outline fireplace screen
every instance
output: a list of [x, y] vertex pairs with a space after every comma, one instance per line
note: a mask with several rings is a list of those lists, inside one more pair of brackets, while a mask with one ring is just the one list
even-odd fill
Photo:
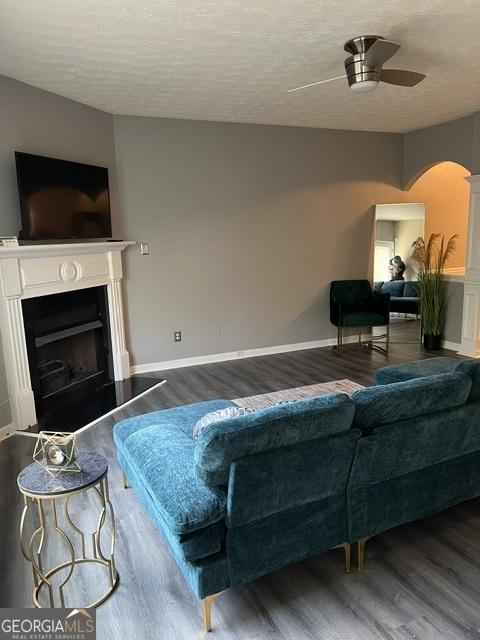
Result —
[[[38, 338], [34, 341], [38, 344], [37, 350], [38, 370], [42, 396], [45, 397], [69, 386], [94, 376], [104, 369], [104, 358], [102, 358], [102, 347], [99, 343], [102, 339], [103, 324], [97, 321], [80, 326], [83, 331], [60, 337], [50, 335], [43, 338]], [[88, 325], [96, 325], [94, 329]]]

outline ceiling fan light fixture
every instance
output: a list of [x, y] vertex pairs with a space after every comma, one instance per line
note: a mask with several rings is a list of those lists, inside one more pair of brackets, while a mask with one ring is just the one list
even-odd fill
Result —
[[350, 55], [344, 60], [345, 75], [329, 78], [290, 89], [288, 93], [333, 81], [345, 77], [351, 90], [356, 93], [366, 93], [375, 89], [380, 82], [401, 87], [414, 87], [425, 78], [425, 74], [412, 71], [387, 68], [383, 68], [384, 63], [391, 59], [400, 48], [399, 44], [378, 36], [359, 36], [346, 42], [344, 48]]
[[362, 81], [358, 81], [350, 85], [350, 89], [355, 92], [360, 93], [365, 93], [374, 90], [378, 85], [378, 80], [364, 80]]

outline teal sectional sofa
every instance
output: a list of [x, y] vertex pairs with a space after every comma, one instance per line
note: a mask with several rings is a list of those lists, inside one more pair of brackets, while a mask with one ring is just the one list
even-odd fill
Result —
[[233, 405], [229, 400], [217, 400], [164, 410], [125, 420], [114, 427], [114, 436], [120, 465], [197, 596], [202, 600], [205, 630], [211, 629], [211, 606], [215, 596], [232, 585], [247, 582], [279, 568], [336, 547], [343, 547], [347, 571], [350, 566], [350, 544], [357, 543], [359, 569], [363, 566], [365, 540], [382, 531], [437, 512], [463, 500], [480, 495], [480, 365], [474, 360], [462, 371], [452, 371], [363, 389], [352, 396], [334, 394], [282, 404], [210, 425], [194, 443], [192, 433], [196, 422], [207, 413]]

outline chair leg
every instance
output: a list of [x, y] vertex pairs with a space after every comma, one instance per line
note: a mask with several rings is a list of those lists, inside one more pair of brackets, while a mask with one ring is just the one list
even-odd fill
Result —
[[213, 602], [222, 592], [210, 595], [201, 600], [202, 604], [202, 610], [204, 631], [209, 633], [212, 629], [211, 618]]
[[129, 482], [127, 477], [125, 473], [123, 473], [123, 485], [125, 489], [131, 488], [130, 487]]
[[336, 345], [332, 347], [332, 350], [338, 355], [341, 350], [343, 346], [343, 337], [342, 328], [339, 326], [337, 326], [337, 343]]
[[357, 569], [359, 570], [363, 570], [365, 562], [365, 544], [368, 538], [362, 538], [357, 541]]
[[351, 569], [351, 545], [348, 543], [343, 543], [338, 545], [334, 548], [343, 549], [344, 553], [345, 570], [348, 574], [349, 573]]

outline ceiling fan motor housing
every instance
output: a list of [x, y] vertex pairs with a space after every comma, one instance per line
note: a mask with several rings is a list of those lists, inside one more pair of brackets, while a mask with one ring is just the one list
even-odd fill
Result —
[[364, 64], [365, 55], [369, 48], [378, 40], [384, 39], [379, 36], [359, 36], [346, 42], [344, 46], [345, 51], [352, 54], [345, 61], [345, 68], [349, 87], [363, 83], [368, 83], [371, 89], [379, 83], [382, 65], [374, 66], [368, 66]]
[[357, 54], [347, 58], [345, 61], [345, 67], [348, 83], [350, 87], [355, 84], [362, 82], [369, 81], [380, 82], [381, 65], [375, 67], [371, 67], [364, 65], [364, 54]]

